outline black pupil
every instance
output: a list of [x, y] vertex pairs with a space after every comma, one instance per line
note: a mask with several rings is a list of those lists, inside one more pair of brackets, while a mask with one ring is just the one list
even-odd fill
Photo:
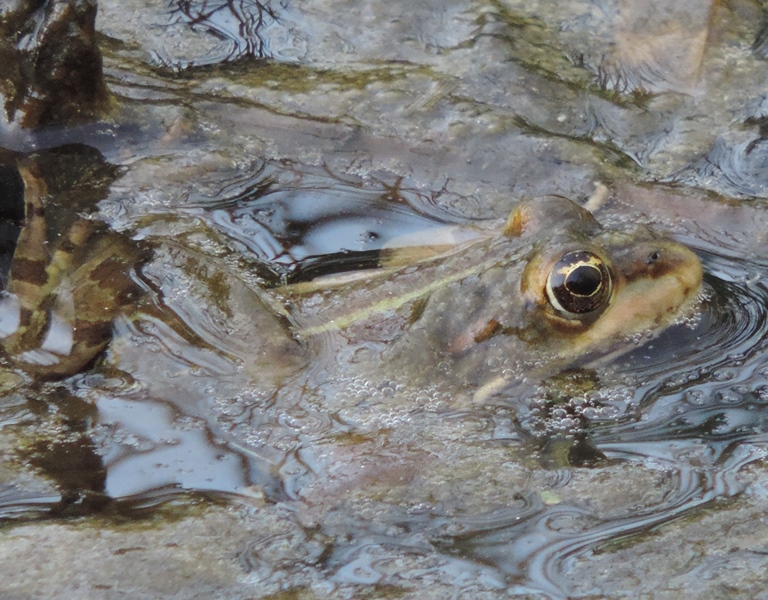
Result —
[[588, 265], [580, 265], [568, 274], [565, 283], [566, 289], [573, 294], [578, 296], [589, 297], [599, 290], [602, 282], [602, 273], [595, 267]]

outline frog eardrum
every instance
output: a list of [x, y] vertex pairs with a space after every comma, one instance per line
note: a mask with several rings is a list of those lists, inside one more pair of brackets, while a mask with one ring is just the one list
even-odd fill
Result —
[[549, 302], [556, 311], [565, 315], [576, 317], [604, 309], [610, 301], [612, 290], [612, 280], [610, 272], [605, 263], [598, 255], [588, 251], [579, 250], [566, 253], [553, 267], [546, 281], [546, 292]]

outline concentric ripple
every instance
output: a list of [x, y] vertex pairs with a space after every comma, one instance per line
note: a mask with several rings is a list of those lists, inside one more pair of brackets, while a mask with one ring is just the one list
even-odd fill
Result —
[[768, 422], [765, 417], [765, 407], [768, 402], [768, 358], [764, 355], [768, 340], [768, 291], [763, 283], [740, 283], [707, 277], [708, 298], [697, 326], [675, 341], [677, 350], [672, 352], [667, 345], [670, 340], [660, 345], [660, 355], [651, 357], [645, 354], [646, 364], [640, 365], [635, 359], [623, 367], [631, 366], [638, 385], [634, 395], [639, 408], [638, 416], [612, 423], [605, 422], [593, 432], [595, 439], [615, 450], [615, 443], [630, 444], [676, 440], [696, 441], [710, 444], [760, 442], [768, 432]]

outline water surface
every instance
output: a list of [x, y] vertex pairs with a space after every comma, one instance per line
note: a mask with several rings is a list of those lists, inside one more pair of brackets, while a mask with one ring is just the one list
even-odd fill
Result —
[[[351, 596], [386, 589], [408, 594], [556, 597], [618, 594], [634, 574], [595, 575], [608, 555], [645, 544], [644, 552], [663, 558], [661, 536], [711, 514], [737, 519], [765, 498], [767, 366], [764, 352], [766, 325], [765, 193], [761, 163], [766, 61], [752, 50], [761, 12], [756, 4], [684, 3], [694, 17], [684, 23], [674, 10], [657, 24], [625, 3], [416, 2], [404, 20], [402, 6], [377, 3], [174, 2], [161, 8], [136, 0], [103, 3], [98, 24], [114, 110], [105, 120], [83, 126], [4, 134], [1, 145], [20, 154], [77, 142], [116, 170], [92, 204], [77, 206], [154, 249], [152, 258], [132, 275], [146, 294], [139, 311], [116, 320], [114, 341], [102, 359], [85, 372], [58, 382], [34, 382], [9, 369], [0, 414], [0, 449], [9, 471], [0, 488], [0, 517], [12, 524], [77, 515], [146, 514], [174, 502], [193, 504], [203, 496], [251, 511], [242, 521], [264, 533], [271, 518], [288, 532], [281, 539], [255, 534], [235, 549], [255, 595], [280, 589]], [[381, 249], [405, 236], [430, 238], [446, 226], [495, 223], [523, 197], [556, 192], [586, 202], [597, 181], [612, 193], [596, 215], [608, 223], [647, 222], [693, 247], [705, 266], [704, 292], [696, 315], [609, 364], [591, 365], [543, 380], [525, 379], [480, 406], [460, 402], [444, 381], [414, 387], [401, 373], [367, 375], [353, 366], [377, 350], [326, 345], [313, 355], [291, 342], [270, 289], [338, 271], [377, 267]], [[688, 50], [673, 67], [661, 60], [670, 40]], [[682, 572], [707, 571], [706, 547]], [[258, 352], [265, 347], [281, 358], [265, 368]], [[656, 577], [670, 574], [659, 557]]]

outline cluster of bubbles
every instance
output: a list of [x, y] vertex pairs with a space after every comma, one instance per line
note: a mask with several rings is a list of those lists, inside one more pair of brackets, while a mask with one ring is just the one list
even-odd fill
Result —
[[517, 414], [518, 424], [525, 433], [535, 438], [546, 439], [555, 436], [567, 439], [581, 439], [588, 429], [596, 425], [614, 422], [627, 416], [633, 404], [634, 395], [629, 387], [618, 385], [591, 390], [577, 389], [583, 382], [576, 382], [576, 389], [567, 381], [565, 386], [551, 385], [543, 386], [522, 404]]
[[332, 400], [340, 421], [368, 429], [392, 428], [411, 421], [414, 412], [436, 412], [446, 409], [449, 405], [452, 396], [435, 385], [411, 387], [400, 381], [388, 380], [379, 381], [361, 376], [349, 376], [341, 379], [334, 385], [335, 389], [326, 400]]

